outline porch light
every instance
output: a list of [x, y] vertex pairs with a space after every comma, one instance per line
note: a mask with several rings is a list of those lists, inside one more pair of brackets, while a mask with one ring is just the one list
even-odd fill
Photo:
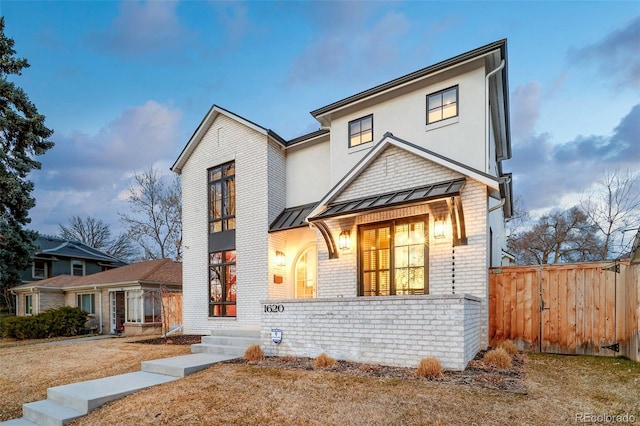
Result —
[[279, 266], [285, 266], [286, 262], [286, 260], [285, 253], [281, 251], [276, 251], [275, 255], [276, 257], [276, 265]]
[[344, 250], [349, 250], [351, 241], [350, 232], [349, 230], [345, 230], [340, 233], [339, 238], [339, 249]]
[[434, 223], [434, 238], [439, 239], [441, 239], [445, 237], [445, 220], [443, 219], [436, 219]]

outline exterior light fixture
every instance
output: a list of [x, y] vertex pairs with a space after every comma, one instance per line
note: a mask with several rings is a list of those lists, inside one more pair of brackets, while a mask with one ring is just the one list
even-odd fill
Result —
[[340, 233], [339, 238], [339, 248], [342, 250], [349, 250], [351, 241], [350, 232], [349, 230], [345, 230]]
[[276, 259], [276, 265], [279, 266], [285, 266], [286, 262], [286, 260], [285, 253], [281, 251], [276, 251], [275, 256], [276, 256], [275, 261]]
[[445, 220], [443, 219], [436, 219], [434, 223], [434, 238], [439, 239], [445, 238]]

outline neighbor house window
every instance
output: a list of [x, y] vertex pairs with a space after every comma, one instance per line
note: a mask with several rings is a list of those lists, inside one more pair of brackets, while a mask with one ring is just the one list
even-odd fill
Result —
[[133, 323], [143, 323], [143, 311], [142, 300], [143, 292], [140, 290], [135, 290], [131, 291], [126, 291], [126, 322]]
[[426, 217], [419, 217], [360, 226], [359, 231], [360, 287], [360, 294], [364, 296], [377, 296], [423, 294], [428, 294], [428, 285], [427, 262], [428, 254], [425, 242], [428, 234], [426, 227], [427, 221]]
[[47, 277], [47, 265], [45, 261], [41, 260], [34, 260], [33, 265], [33, 272], [32, 274], [33, 278], [43, 279]]
[[209, 192], [209, 233], [216, 233], [235, 229], [236, 203], [235, 168], [235, 162], [231, 162], [212, 169], [208, 170]]
[[458, 115], [458, 87], [455, 86], [427, 96], [427, 124], [429, 124], [444, 120]]
[[368, 115], [368, 116], [349, 122], [349, 147], [353, 147], [369, 142], [373, 141], [373, 115]]
[[83, 276], [85, 275], [84, 262], [85, 261], [73, 259], [75, 260], [71, 260], [71, 271], [73, 276]]
[[82, 310], [90, 314], [95, 314], [95, 294], [77, 294], [77, 306]]
[[24, 311], [25, 315], [29, 315], [33, 314], [33, 295], [25, 295], [25, 302]]
[[210, 310], [209, 315], [212, 317], [236, 317], [236, 250], [223, 251], [213, 252], [209, 254], [209, 284]]

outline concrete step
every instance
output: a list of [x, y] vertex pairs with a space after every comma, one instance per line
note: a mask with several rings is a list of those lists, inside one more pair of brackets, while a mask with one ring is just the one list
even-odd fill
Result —
[[196, 353], [188, 355], [180, 356], [170, 358], [147, 361], [142, 362], [141, 369], [144, 372], [161, 374], [176, 377], [184, 377], [188, 375], [204, 369], [215, 363], [236, 358], [236, 356], [230, 356], [217, 354], [201, 353]]
[[210, 354], [221, 355], [233, 358], [238, 358], [243, 357], [245, 352], [246, 348], [242, 347], [238, 347], [226, 345], [202, 344], [195, 344], [191, 346], [191, 352], [194, 354], [203, 353]]
[[260, 337], [234, 336], [213, 336], [202, 336], [201, 340], [201, 344], [222, 345], [240, 347], [245, 350], [253, 344], [260, 344]]
[[48, 399], [81, 412], [85, 414], [106, 403], [123, 397], [130, 394], [143, 389], [160, 384], [172, 381], [177, 379], [177, 377], [170, 376], [145, 372], [136, 372], [120, 375], [49, 388], [47, 392]]
[[23, 404], [23, 418], [36, 424], [44, 426], [62, 426], [81, 416], [85, 415], [86, 413], [63, 405], [54, 401], [48, 399], [31, 403]]
[[23, 417], [15, 419], [14, 419], [2, 422], [0, 422], [0, 425], [5, 426], [38, 426], [38, 424], [28, 420]]
[[211, 336], [218, 336], [241, 337], [247, 337], [260, 339], [260, 328], [230, 328], [228, 329], [215, 329], [211, 331]]

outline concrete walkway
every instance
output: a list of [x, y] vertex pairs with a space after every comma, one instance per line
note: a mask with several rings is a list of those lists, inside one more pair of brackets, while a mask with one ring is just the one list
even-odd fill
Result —
[[86, 414], [104, 404], [143, 389], [173, 381], [206, 368], [215, 363], [238, 358], [238, 354], [230, 355], [207, 353], [195, 353], [193, 354], [142, 362], [140, 372], [125, 374], [49, 388], [46, 400], [23, 404], [23, 418], [1, 422], [0, 425], [31, 425], [60, 426]]

